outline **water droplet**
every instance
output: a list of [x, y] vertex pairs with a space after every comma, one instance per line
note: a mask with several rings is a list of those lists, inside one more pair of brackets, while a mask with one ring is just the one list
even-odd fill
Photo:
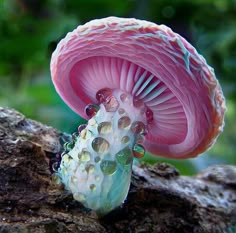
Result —
[[96, 137], [92, 142], [92, 147], [96, 152], [101, 154], [107, 152], [107, 151], [109, 148], [109, 142], [103, 138], [101, 137]]
[[108, 88], [106, 88], [99, 90], [96, 94], [96, 99], [97, 99], [99, 103], [103, 103], [107, 102], [107, 99], [112, 96], [112, 90]]
[[151, 123], [152, 122], [154, 118], [153, 117], [153, 112], [149, 109], [147, 109], [146, 112], [147, 123]]
[[79, 133], [78, 132], [74, 132], [72, 135], [72, 140], [75, 141], [76, 141], [76, 140], [79, 135]]
[[68, 154], [64, 154], [66, 155], [63, 155], [63, 162], [64, 164], [69, 163], [69, 162], [71, 158], [72, 157]]
[[78, 158], [83, 162], [87, 162], [90, 161], [91, 157], [91, 156], [90, 152], [86, 150], [82, 150], [80, 154], [79, 152]]
[[97, 128], [99, 133], [102, 134], [107, 134], [111, 132], [112, 130], [112, 126], [111, 122], [101, 122], [98, 126]]
[[95, 170], [95, 166], [92, 164], [88, 164], [85, 169], [86, 170], [88, 174], [92, 174]]
[[125, 144], [129, 142], [130, 140], [129, 136], [123, 136], [121, 140], [121, 142]]
[[80, 202], [86, 201], [85, 200], [86, 198], [84, 197], [86, 196], [80, 193], [75, 193], [73, 196], [74, 199]]
[[95, 191], [96, 189], [96, 185], [95, 184], [91, 184], [89, 187], [91, 191]]
[[105, 108], [107, 112], [114, 112], [118, 109], [119, 105], [119, 103], [115, 97], [113, 96], [111, 96], [111, 98], [110, 96], [104, 104]]
[[58, 169], [60, 165], [60, 163], [59, 162], [55, 162], [52, 164], [52, 168], [53, 172], [56, 172]]
[[123, 108], [119, 108], [121, 109], [118, 109], [118, 113], [121, 115], [122, 115], [126, 112], [125, 111]]
[[61, 159], [66, 153], [64, 150], [61, 154]]
[[83, 129], [80, 134], [81, 138], [84, 139], [86, 138], [87, 130], [88, 129]]
[[99, 110], [99, 106], [94, 104], [90, 104], [85, 107], [85, 112], [88, 117], [91, 118], [96, 115], [96, 114]]
[[57, 173], [54, 173], [52, 176], [52, 183], [56, 185], [61, 185], [62, 183], [60, 177]]
[[93, 118], [92, 118], [88, 121], [88, 125], [93, 126], [97, 123], [95, 119]]
[[91, 138], [93, 134], [92, 131], [88, 130], [86, 130], [86, 137], [85, 135], [86, 140], [90, 139]]
[[144, 134], [140, 134], [136, 136], [136, 143], [141, 144], [143, 143], [145, 138]]
[[133, 105], [137, 108], [143, 107], [144, 106], [143, 101], [136, 97], [134, 98], [133, 99]]
[[131, 127], [131, 131], [135, 134], [143, 134], [145, 131], [145, 124], [143, 122], [139, 121], [136, 121], [132, 123]]
[[120, 99], [123, 103], [128, 102], [129, 99], [127, 94], [126, 93], [122, 93], [120, 96]]
[[127, 147], [120, 151], [116, 154], [116, 158], [117, 162], [121, 164], [122, 165], [127, 165], [131, 163], [132, 163], [133, 157], [131, 150]]
[[107, 160], [103, 160], [100, 165], [101, 170], [104, 174], [105, 175], [111, 175], [115, 173], [117, 166], [116, 162], [114, 161]]
[[66, 142], [64, 145], [64, 149], [67, 151], [69, 151], [73, 149], [74, 145], [74, 143], [72, 142]]
[[78, 132], [81, 133], [87, 126], [87, 124], [81, 124], [78, 128]]
[[118, 121], [118, 128], [121, 129], [125, 129], [129, 127], [131, 123], [131, 119], [127, 116], [125, 116], [121, 117]]
[[141, 145], [139, 144], [135, 144], [132, 151], [133, 151], [133, 153], [134, 157], [138, 158], [142, 158], [145, 154], [145, 148]]
[[95, 163], [99, 163], [101, 160], [102, 159], [98, 156], [96, 157], [95, 157], [94, 161]]

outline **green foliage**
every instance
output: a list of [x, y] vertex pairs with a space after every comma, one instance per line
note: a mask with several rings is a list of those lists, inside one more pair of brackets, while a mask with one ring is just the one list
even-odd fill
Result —
[[[0, 0], [0, 101], [0, 105], [16, 108], [27, 116], [70, 132], [76, 129], [81, 119], [66, 106], [57, 95], [51, 83], [49, 67], [51, 54], [59, 40], [78, 25], [86, 22], [92, 19], [105, 17], [111, 15], [123, 17], [134, 17], [153, 21], [159, 24], [166, 24], [189, 40], [214, 68], [228, 100], [228, 109], [224, 134], [219, 138], [218, 142], [209, 152], [198, 159], [184, 161], [175, 161], [158, 158], [159, 161], [166, 161], [175, 165], [186, 174], [192, 174], [198, 170], [212, 163], [236, 163], [235, 154], [236, 149], [235, 145], [236, 139], [235, 117], [236, 85], [235, 79], [236, 67], [236, 0], [230, 0], [126, 0], [117, 1], [103, 0], [33, 0]], [[147, 156], [146, 160], [153, 162], [157, 160], [151, 156]]]

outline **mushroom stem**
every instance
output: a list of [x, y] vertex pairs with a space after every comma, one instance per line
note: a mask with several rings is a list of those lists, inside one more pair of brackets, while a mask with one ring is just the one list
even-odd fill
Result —
[[63, 154], [60, 166], [57, 173], [60, 177], [62, 182], [69, 191], [71, 191], [75, 199], [81, 202], [85, 206], [96, 211], [99, 215], [103, 215], [109, 212], [123, 203], [128, 193], [130, 183], [132, 168], [133, 157], [141, 158], [145, 152], [144, 147], [141, 145], [143, 136], [145, 132], [146, 118], [146, 111], [145, 106], [142, 102], [135, 99], [129, 94], [119, 90], [101, 89], [96, 96], [100, 104], [99, 107], [93, 104], [88, 105], [85, 109], [86, 114], [91, 117], [86, 127], [82, 126], [79, 127], [79, 134], [72, 143], [66, 145], [70, 148]]

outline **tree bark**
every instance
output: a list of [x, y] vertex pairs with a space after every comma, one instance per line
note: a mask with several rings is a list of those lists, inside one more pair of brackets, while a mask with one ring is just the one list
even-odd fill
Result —
[[173, 233], [177, 232], [186, 233], [219, 233], [223, 232], [227, 233], [236, 232], [236, 167], [228, 165], [213, 166], [193, 177], [181, 176], [174, 167], [163, 163], [153, 166], [135, 163], [133, 167], [132, 183], [128, 197], [124, 204], [100, 220], [94, 212], [87, 209], [73, 199], [72, 195], [53, 182], [49, 165], [54, 161], [56, 155], [61, 149], [60, 141], [69, 136], [53, 128], [26, 118], [20, 113], [12, 109], [0, 108], [0, 233], [26, 233], [87, 232], [103, 233], [110, 232], [114, 233], [118, 232], [143, 233], [147, 232], [164, 233]]

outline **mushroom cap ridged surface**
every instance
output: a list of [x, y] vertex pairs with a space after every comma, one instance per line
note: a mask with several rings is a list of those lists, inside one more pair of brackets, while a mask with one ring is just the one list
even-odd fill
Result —
[[78, 27], [61, 40], [51, 58], [51, 73], [53, 82], [57, 91], [64, 101], [76, 112], [81, 116], [86, 118], [84, 107], [90, 103], [96, 103], [96, 93], [103, 88], [120, 89], [143, 101], [148, 109], [153, 112], [153, 121], [148, 124], [148, 131], [144, 143], [146, 150], [154, 154], [172, 158], [185, 158], [194, 157], [203, 152], [211, 146], [223, 128], [224, 123], [225, 101], [219, 84], [212, 68], [208, 66], [204, 58], [198, 54], [194, 47], [178, 34], [173, 32], [170, 28], [142, 20], [110, 17], [104, 19], [94, 20]]

